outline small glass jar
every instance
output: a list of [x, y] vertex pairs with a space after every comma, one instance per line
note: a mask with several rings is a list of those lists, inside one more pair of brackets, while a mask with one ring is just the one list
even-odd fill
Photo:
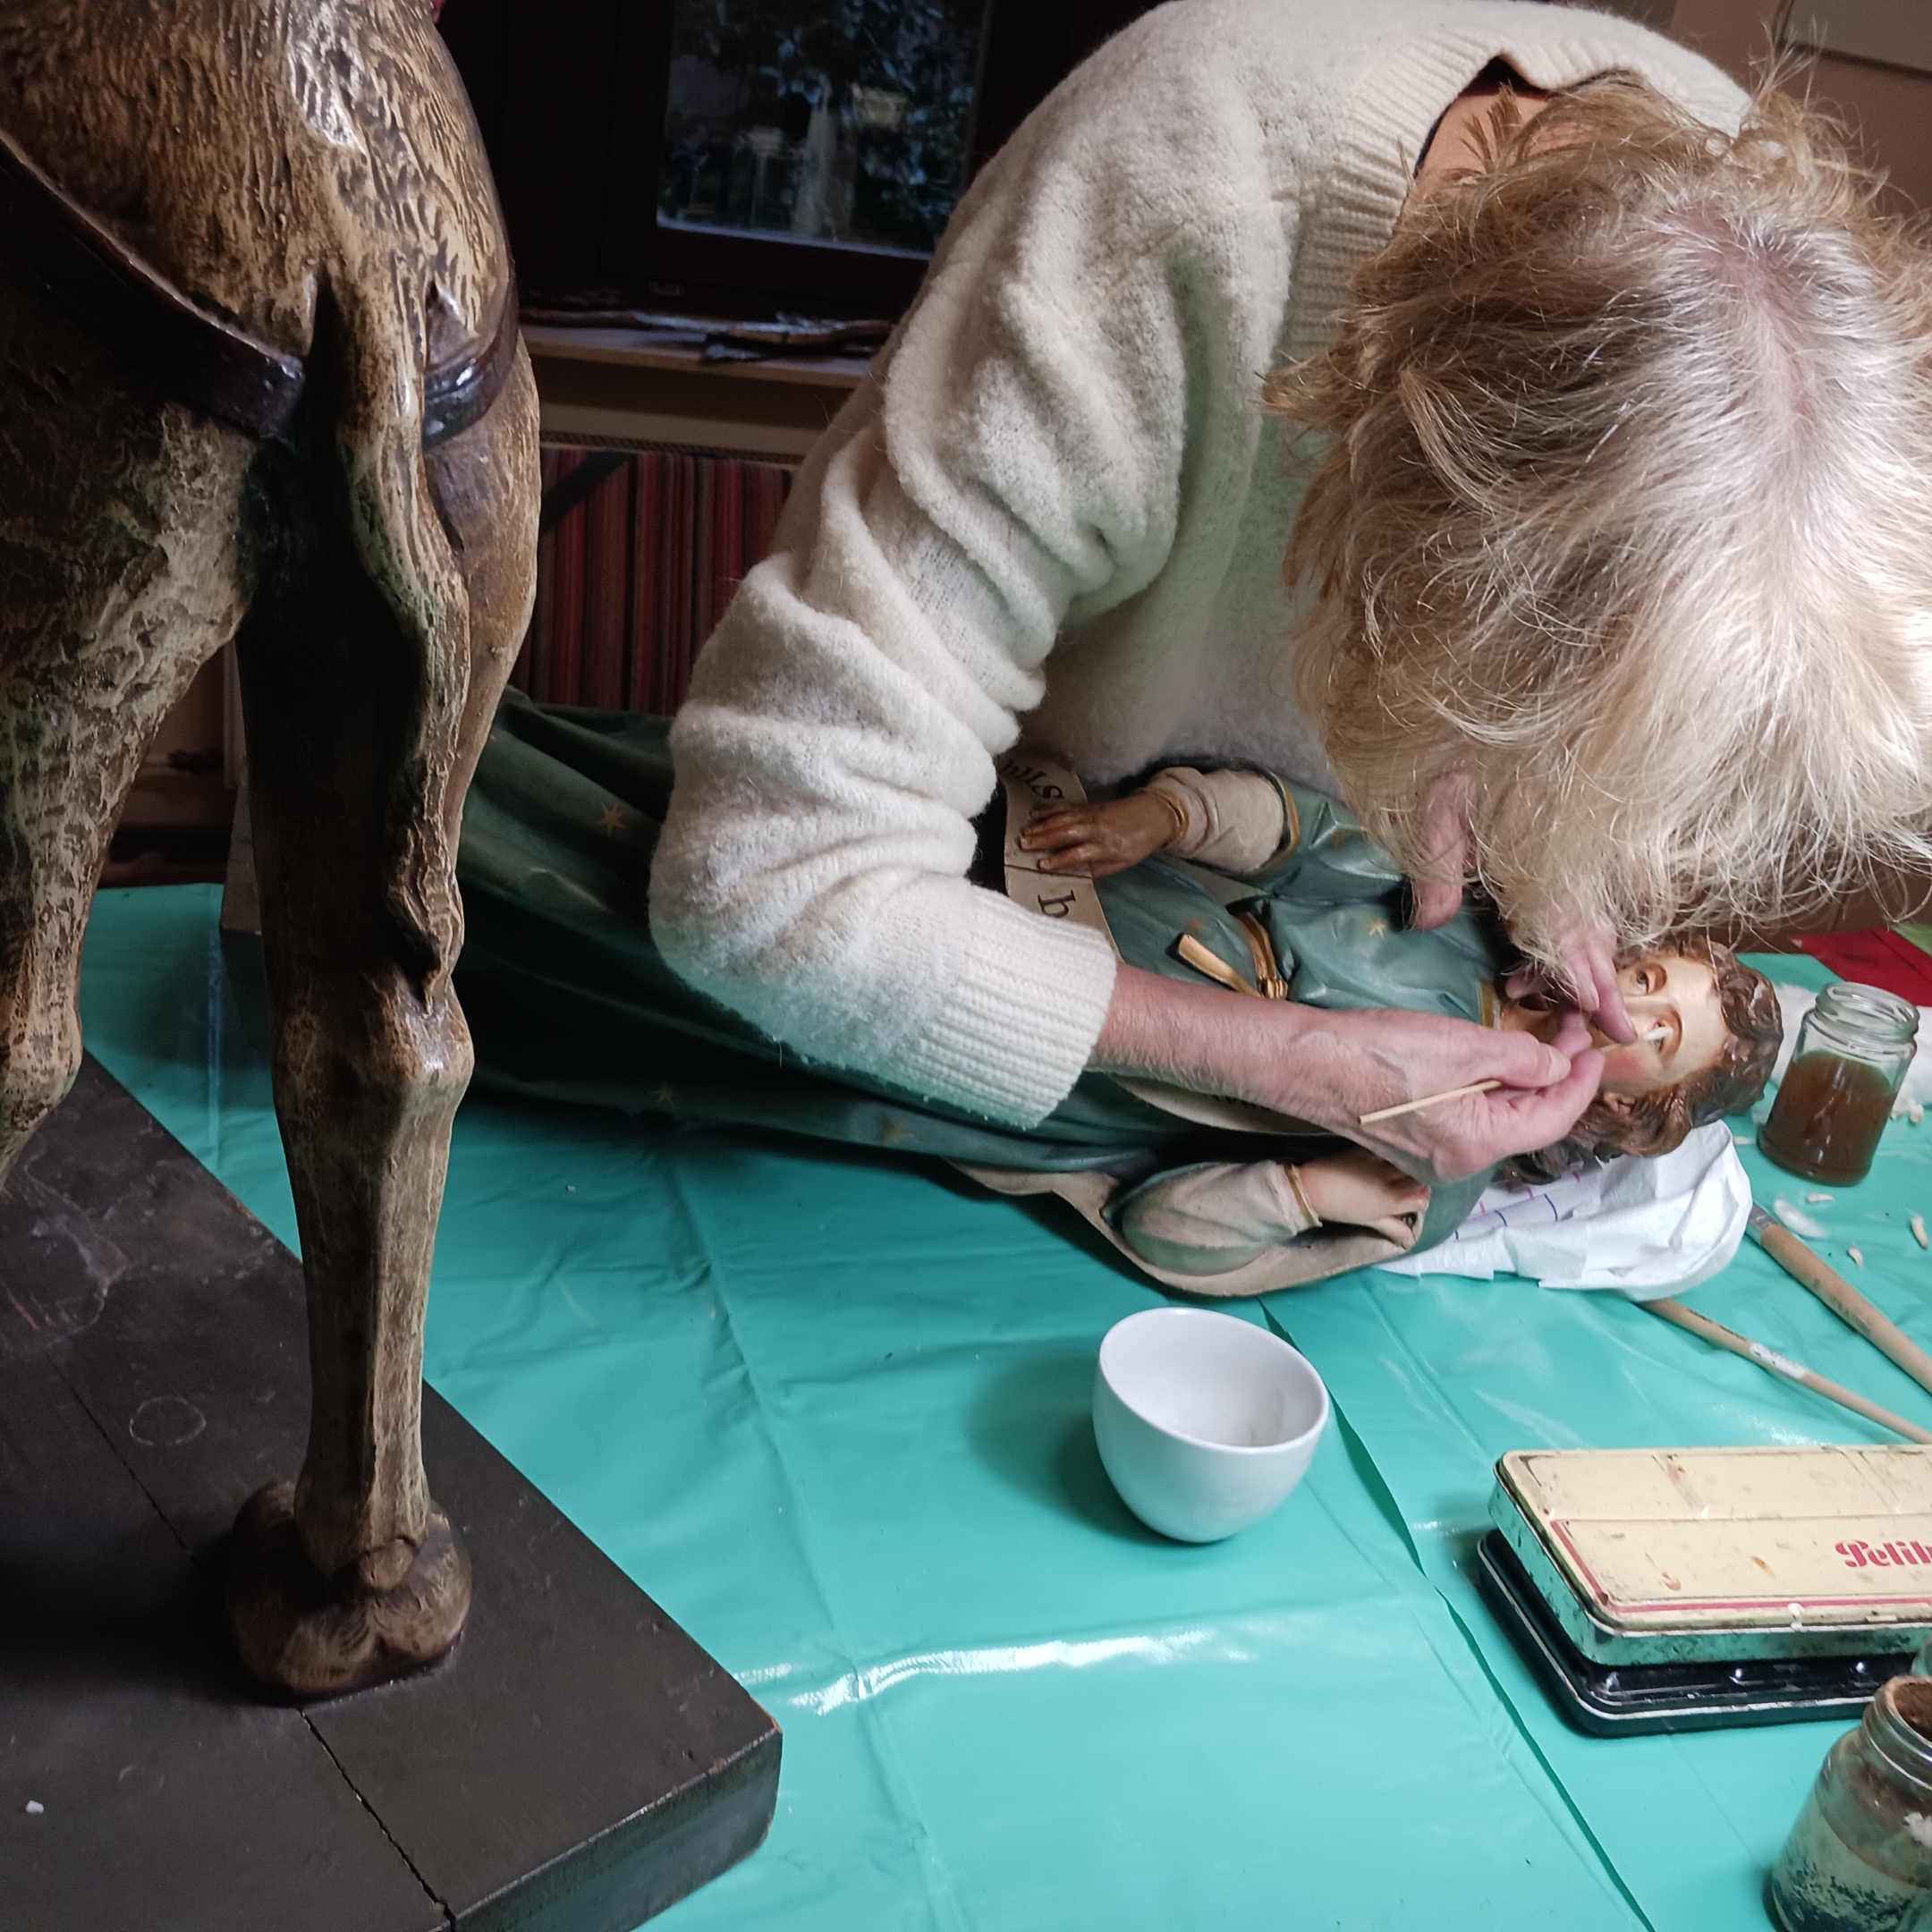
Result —
[[1879, 988], [1846, 982], [1826, 987], [1805, 1019], [1772, 1110], [1758, 1136], [1758, 1147], [1770, 1160], [1803, 1177], [1837, 1184], [1855, 1183], [1867, 1174], [1899, 1088], [1914, 1055], [1919, 1011], [1912, 1004]]
[[1932, 1679], [1903, 1674], [1880, 1686], [1859, 1726], [1844, 1733], [1831, 1749], [1771, 1875], [1767, 1891], [1775, 1919], [1788, 1932], [1899, 1932], [1932, 1923]]

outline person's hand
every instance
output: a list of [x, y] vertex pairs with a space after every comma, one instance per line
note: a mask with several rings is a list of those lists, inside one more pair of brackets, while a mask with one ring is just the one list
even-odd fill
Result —
[[1449, 921], [1462, 907], [1470, 859], [1470, 836], [1467, 825], [1467, 809], [1470, 783], [1466, 774], [1453, 774], [1433, 783], [1422, 807], [1420, 829], [1423, 844], [1430, 855], [1429, 864], [1411, 880], [1413, 903], [1412, 924], [1418, 929], [1433, 929]]
[[1360, 1149], [1294, 1165], [1292, 1171], [1302, 1199], [1323, 1224], [1345, 1224], [1367, 1228], [1406, 1248], [1412, 1242], [1415, 1232], [1414, 1219], [1427, 1211], [1431, 1191], [1377, 1156]]
[[[1587, 1026], [1574, 1012], [1566, 1015], [1554, 1044], [1546, 1046], [1529, 1034], [1504, 1032], [1443, 1016], [1392, 1011], [1336, 1012], [1302, 1007], [1307, 1025], [1295, 1050], [1298, 1086], [1312, 1072], [1325, 1077], [1333, 1112], [1321, 1123], [1377, 1153], [1403, 1171], [1426, 1181], [1448, 1181], [1482, 1171], [1511, 1155], [1538, 1150], [1564, 1138], [1595, 1095], [1602, 1075], [1603, 1055], [1590, 1047]], [[1499, 1088], [1364, 1125], [1359, 1116], [1380, 1108], [1487, 1080], [1501, 1080]]]
[[1040, 869], [1049, 872], [1080, 872], [1097, 877], [1124, 870], [1174, 842], [1181, 828], [1176, 814], [1157, 793], [1138, 792], [1112, 801], [1038, 809], [1019, 835], [1021, 850], [1042, 854]]
[[[1090, 1063], [1098, 1070], [1145, 1074], [1199, 1092], [1248, 1101], [1351, 1139], [1424, 1182], [1457, 1179], [1563, 1139], [1595, 1095], [1604, 1063], [1579, 1015], [1567, 1014], [1553, 1044], [1444, 1016], [1385, 1010], [1343, 1012], [1241, 996], [1216, 987], [1194, 987], [1123, 964]], [[1401, 1102], [1493, 1079], [1500, 1088], [1363, 1126], [1360, 1115]]]
[[1606, 921], [1582, 921], [1572, 916], [1560, 917], [1552, 934], [1553, 946], [1563, 962], [1561, 971], [1554, 975], [1534, 966], [1509, 974], [1503, 987], [1510, 998], [1540, 996], [1568, 1002], [1594, 1020], [1601, 1031], [1612, 1040], [1627, 1044], [1637, 1037], [1623, 1001], [1615, 961], [1617, 948], [1614, 930]]
[[[1628, 1044], [1636, 1034], [1625, 1010], [1617, 980], [1615, 933], [1606, 921], [1581, 919], [1573, 911], [1559, 915], [1549, 935], [1550, 946], [1563, 963], [1557, 974], [1530, 968], [1509, 976], [1503, 990], [1513, 999], [1536, 992], [1574, 1006], [1613, 1040]], [[1445, 925], [1461, 908], [1470, 855], [1467, 815], [1470, 779], [1457, 773], [1436, 782], [1423, 805], [1421, 831], [1431, 862], [1413, 881], [1413, 925], [1420, 930]]]

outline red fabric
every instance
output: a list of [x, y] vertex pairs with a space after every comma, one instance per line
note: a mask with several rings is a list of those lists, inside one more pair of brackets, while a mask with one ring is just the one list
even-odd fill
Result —
[[[540, 701], [673, 713], [685, 699], [693, 654], [712, 631], [746, 572], [767, 555], [793, 474], [788, 467], [726, 457], [642, 451], [602, 475], [588, 496], [570, 505], [539, 540], [537, 595], [531, 624], [511, 681]], [[543, 451], [542, 477], [547, 494], [574, 472], [590, 452], [555, 447]]]
[[1886, 928], [1879, 928], [1807, 936], [1798, 942], [1801, 949], [1847, 979], [1879, 987], [1920, 1005], [1932, 1005], [1932, 958], [1906, 938]]

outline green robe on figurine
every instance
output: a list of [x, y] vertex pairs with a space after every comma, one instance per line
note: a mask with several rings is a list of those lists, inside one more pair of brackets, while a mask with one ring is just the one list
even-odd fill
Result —
[[[1089, 1072], [1045, 1121], [1023, 1131], [969, 1114], [842, 1070], [814, 1066], [671, 973], [651, 940], [647, 908], [649, 867], [672, 778], [665, 718], [535, 706], [513, 692], [505, 697], [468, 798], [458, 866], [469, 930], [457, 981], [476, 1042], [479, 1080], [499, 1089], [787, 1131], [945, 1158], [1000, 1192], [1058, 1192], [1147, 1274], [1196, 1292], [1249, 1295], [1316, 1279], [1446, 1238], [1491, 1176], [1487, 1173], [1425, 1191], [1408, 1183], [1398, 1211], [1325, 1218], [1308, 1199], [1347, 1144], [1292, 1119], [1141, 1079]], [[1533, 1023], [1497, 989], [1511, 956], [1505, 937], [1479, 901], [1432, 932], [1406, 926], [1407, 882], [1336, 801], [1269, 774], [1168, 772], [1127, 800], [1088, 807], [1076, 777], [1043, 759], [1017, 752], [1001, 762], [1005, 809], [983, 822], [978, 877], [1046, 917], [1072, 918], [1105, 932], [1126, 962], [1174, 978], [1335, 1008], [1408, 1008], [1489, 1024]], [[1671, 1020], [1676, 1036], [1657, 1043], [1648, 1092], [1668, 1095], [1672, 1146], [1697, 1118], [1735, 1108], [1742, 1083], [1765, 1077], [1767, 1008], [1775, 1053], [1776, 1004], [1760, 978], [1732, 962], [1673, 953], [1654, 957], [1678, 962], [1676, 1000], [1702, 988], [1717, 1031]], [[1152, 854], [1097, 878], [1038, 846], [1041, 815], [1129, 819], [1158, 799], [1175, 835], [1140, 840]], [[1695, 1049], [1705, 1094], [1654, 1077]], [[1627, 1111], [1563, 1152], [1620, 1145]], [[1229, 852], [1261, 862], [1230, 870]]]

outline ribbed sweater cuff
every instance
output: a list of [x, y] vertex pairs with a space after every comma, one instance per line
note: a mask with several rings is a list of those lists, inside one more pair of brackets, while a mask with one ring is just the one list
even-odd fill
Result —
[[1095, 931], [1040, 918], [984, 892], [972, 894], [972, 922], [960, 971], [943, 1010], [912, 1038], [902, 1042], [893, 1058], [894, 1083], [1016, 1125], [1033, 1125], [1065, 1097], [1091, 1055], [1111, 1000], [1117, 958], [1106, 940]]

